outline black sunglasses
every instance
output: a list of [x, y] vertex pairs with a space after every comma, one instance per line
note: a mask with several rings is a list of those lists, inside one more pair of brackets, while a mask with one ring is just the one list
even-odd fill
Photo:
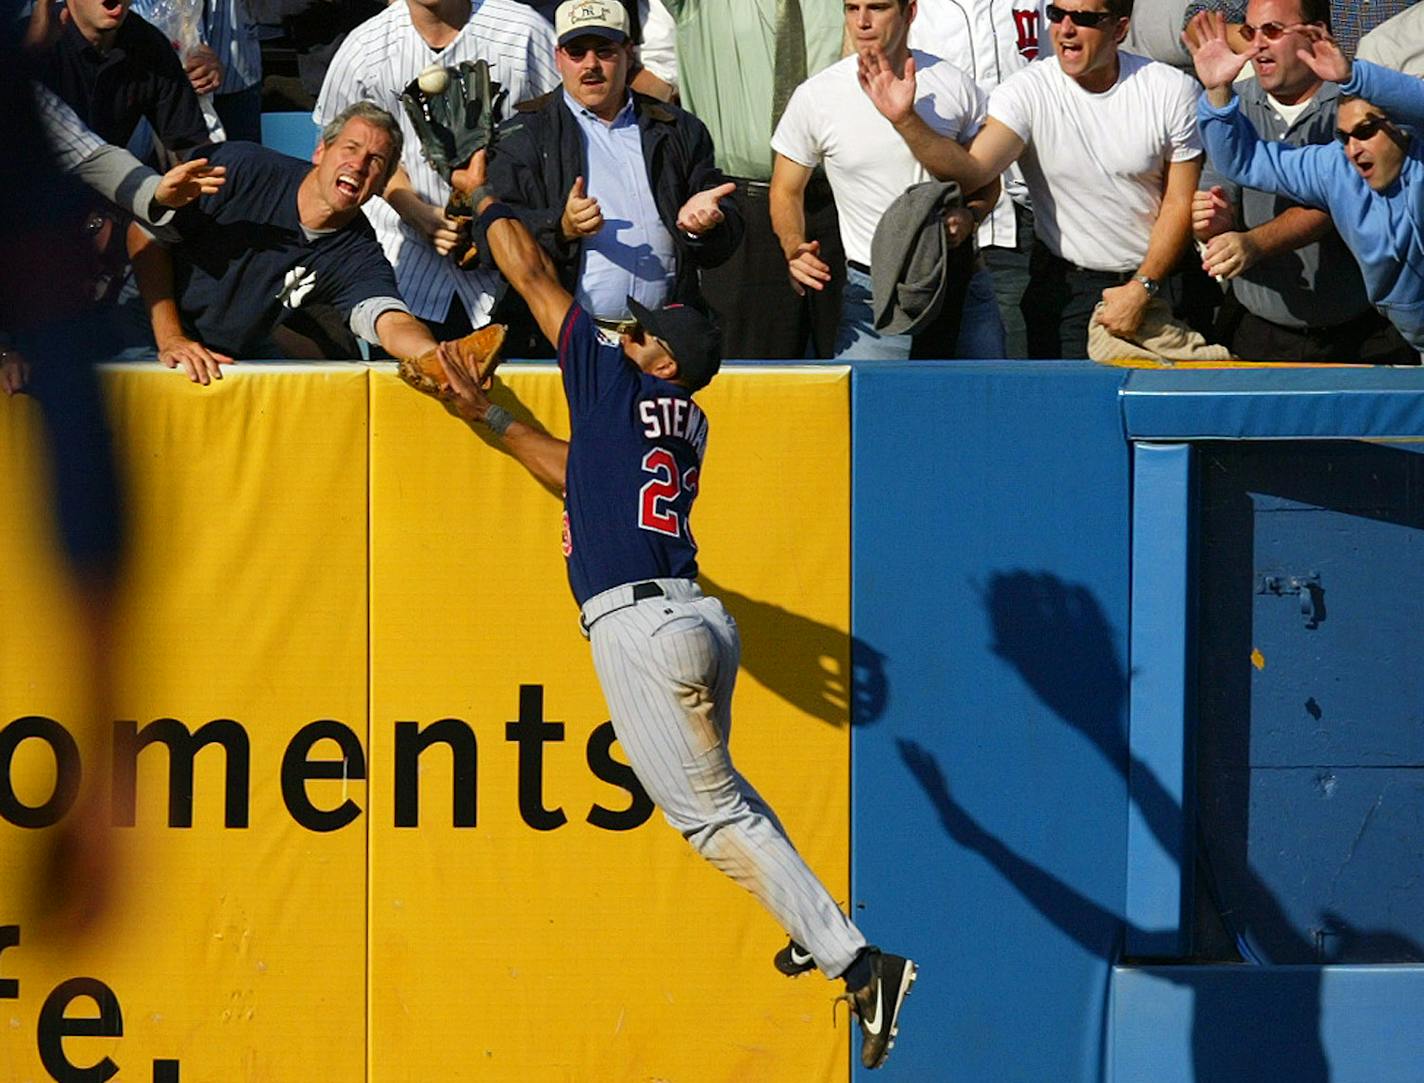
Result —
[[1372, 138], [1381, 130], [1385, 128], [1390, 124], [1384, 117], [1372, 116], [1359, 123], [1352, 129], [1348, 131], [1338, 129], [1334, 132], [1336, 139], [1342, 144], [1347, 144], [1352, 138], [1359, 141], [1366, 141]]
[[586, 54], [591, 50], [599, 60], [606, 62], [616, 59], [619, 53], [619, 45], [610, 42], [595, 45], [577, 41], [559, 47], [573, 62], [581, 62]]
[[1055, 24], [1060, 23], [1066, 18], [1076, 27], [1086, 29], [1094, 29], [1108, 22], [1116, 21], [1119, 17], [1110, 12], [1088, 11], [1064, 9], [1050, 3], [1046, 9], [1046, 14], [1049, 21]]

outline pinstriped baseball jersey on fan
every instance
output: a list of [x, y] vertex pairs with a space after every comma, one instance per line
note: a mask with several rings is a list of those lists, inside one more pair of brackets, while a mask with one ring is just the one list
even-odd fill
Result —
[[253, 85], [261, 79], [261, 48], [256, 26], [247, 18], [245, 0], [208, 0], [204, 4], [204, 33], [207, 43], [218, 57], [223, 67], [222, 82], [215, 93], [221, 95], [236, 93]]
[[39, 115], [46, 137], [59, 168], [64, 171], [70, 171], [108, 144], [83, 123], [74, 111], [49, 88], [39, 83], [32, 84]]
[[[402, 161], [417, 195], [435, 206], [444, 207], [450, 188], [424, 158], [415, 132], [400, 104], [399, 93], [431, 63], [448, 67], [482, 58], [490, 64], [492, 77], [508, 91], [508, 106], [542, 94], [562, 84], [554, 64], [555, 42], [551, 27], [533, 10], [512, 0], [476, 0], [466, 25], [445, 49], [432, 49], [413, 26], [406, 0], [394, 0], [387, 9], [353, 30], [332, 59], [313, 117], [322, 126], [355, 100], [370, 100], [398, 117], [405, 139]], [[370, 200], [364, 208], [397, 275], [402, 295], [414, 314], [425, 319], [444, 320], [456, 292], [476, 327], [488, 319], [499, 277], [492, 271], [459, 272], [448, 258], [440, 256], [422, 234], [403, 223], [383, 198]]]
[[[261, 80], [261, 49], [256, 27], [247, 17], [244, 0], [203, 0], [198, 36], [217, 56], [222, 68], [222, 80], [216, 93], [221, 94], [235, 93], [251, 86]], [[130, 8], [146, 20], [161, 26], [164, 22], [153, 17], [157, 5], [156, 0], [134, 0]]]

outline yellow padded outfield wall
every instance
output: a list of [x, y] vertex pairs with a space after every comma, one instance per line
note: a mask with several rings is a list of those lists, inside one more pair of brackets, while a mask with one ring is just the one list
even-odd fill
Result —
[[[43, 808], [56, 792], [55, 726], [79, 741], [79, 765], [113, 814], [112, 780], [136, 763], [118, 903], [85, 942], [60, 940], [33, 901], [38, 854], [57, 828], [25, 828], [0, 815], [0, 1081], [102, 1080], [166, 1083], [327, 1083], [845, 1081], [854, 1026], [832, 1023], [832, 982], [782, 979], [769, 964], [785, 937], [754, 900], [702, 862], [647, 804], [613, 738], [563, 572], [559, 501], [467, 427], [396, 381], [387, 366], [251, 366], [204, 390], [157, 366], [105, 372], [134, 529], [121, 592], [113, 697], [102, 726], [90, 726], [75, 663], [76, 619], [44, 502], [38, 410], [23, 397], [0, 403], [0, 546], [9, 567], [0, 594], [0, 809]], [[705, 587], [721, 595], [741, 627], [745, 650], [734, 709], [734, 755], [836, 896], [846, 900], [849, 858], [849, 376], [845, 370], [731, 369], [699, 397], [712, 425], [696, 518]], [[567, 433], [558, 375], [552, 368], [509, 366], [496, 397]], [[192, 758], [193, 806], [170, 800], [170, 765]]]

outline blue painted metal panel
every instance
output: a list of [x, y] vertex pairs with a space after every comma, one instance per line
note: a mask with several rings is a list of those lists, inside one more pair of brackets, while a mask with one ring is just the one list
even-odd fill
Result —
[[1201, 816], [1205, 855], [1227, 925], [1248, 957], [1276, 963], [1424, 961], [1424, 689], [1424, 458], [1395, 447], [1333, 441], [1204, 448], [1205, 491], [1202, 584], [1209, 618], [1202, 653]]
[[1128, 433], [1134, 439], [1393, 437], [1411, 438], [1424, 433], [1424, 370], [1359, 367], [1300, 369], [1270, 367], [1265, 369], [1189, 370], [1136, 370], [1129, 375], [1123, 390], [1123, 410]]
[[261, 124], [262, 145], [288, 155], [309, 161], [319, 139], [320, 131], [312, 118], [312, 114], [304, 111], [262, 113]]
[[1097, 1083], [1106, 1053], [1109, 969], [1122, 941], [1128, 759], [1126, 746], [1129, 450], [1122, 436], [1117, 392], [1124, 373], [1083, 363], [857, 365], [853, 385], [853, 630], [858, 657], [882, 684], [879, 713], [856, 716], [852, 747], [854, 916], [874, 942], [915, 956], [924, 966], [891, 1064], [899, 1078], [970, 1083]]
[[1134, 444], [1131, 628], [1130, 746], [1126, 905], [1127, 929], [1126, 950], [1130, 956], [1181, 957], [1190, 952], [1193, 853], [1190, 846], [1194, 756], [1191, 716], [1193, 705], [1191, 570], [1193, 529], [1192, 450], [1189, 444]]
[[1299, 1083], [1418, 1083], [1424, 1076], [1424, 968], [1416, 967], [1217, 967], [1117, 968], [1112, 983], [1114, 1030], [1112, 1083], [1260, 1083], [1271, 1080]]

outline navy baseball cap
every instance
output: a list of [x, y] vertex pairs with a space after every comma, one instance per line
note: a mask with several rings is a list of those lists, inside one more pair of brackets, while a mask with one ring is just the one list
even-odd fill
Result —
[[656, 310], [648, 309], [629, 296], [627, 302], [631, 313], [643, 329], [666, 345], [678, 367], [678, 380], [694, 392], [707, 385], [718, 372], [721, 364], [722, 340], [720, 329], [706, 314], [689, 305], [671, 304]]
[[629, 21], [627, 12], [620, 0], [566, 0], [557, 7], [555, 15], [555, 31], [558, 45], [563, 46], [570, 41], [582, 36], [596, 36], [620, 43], [629, 40]]

